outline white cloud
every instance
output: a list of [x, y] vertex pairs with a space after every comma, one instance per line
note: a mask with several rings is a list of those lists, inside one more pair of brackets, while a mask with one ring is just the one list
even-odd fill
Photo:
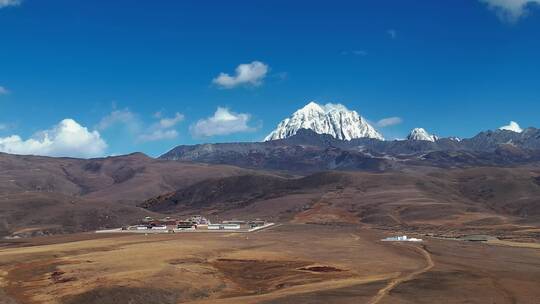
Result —
[[0, 0], [0, 8], [2, 8], [12, 6], [17, 6], [21, 4], [22, 0]]
[[153, 123], [149, 124], [142, 121], [137, 114], [132, 112], [126, 108], [127, 109], [115, 110], [103, 117], [97, 126], [97, 130], [104, 131], [116, 125], [123, 126], [136, 141], [144, 142], [171, 139], [178, 137], [178, 132], [174, 128], [179, 123], [184, 120], [184, 115], [178, 112], [172, 117], [163, 117], [163, 113], [161, 111], [157, 112], [151, 116], [158, 120]]
[[174, 126], [180, 122], [184, 120], [184, 115], [181, 114], [177, 112], [174, 117], [170, 118], [161, 118], [159, 122], [160, 127], [163, 128], [170, 128]]
[[389, 36], [391, 39], [395, 39], [397, 36], [397, 31], [394, 29], [388, 29], [386, 32]]
[[24, 140], [18, 135], [13, 135], [6, 137], [0, 139], [0, 151], [7, 153], [30, 155], [59, 156], [68, 157], [81, 157], [85, 158], [103, 156], [107, 147], [106, 142], [102, 139], [98, 131], [90, 131], [85, 127], [82, 126], [72, 119], [64, 119], [51, 129], [38, 132], [32, 137]]
[[529, 7], [533, 5], [540, 5], [540, 0], [478, 0], [486, 4], [495, 11], [500, 20], [511, 23], [516, 22], [522, 17], [527, 15], [529, 11]]
[[519, 126], [519, 124], [518, 123], [514, 121], [509, 121], [511, 122], [507, 125], [503, 126], [498, 129], [502, 130], [506, 130], [515, 132], [520, 133], [524, 130]]
[[334, 110], [339, 111], [349, 111], [347, 107], [342, 104], [337, 103], [327, 103], [323, 105], [318, 105], [327, 113]]
[[198, 121], [190, 128], [193, 136], [198, 137], [208, 137], [218, 135], [226, 135], [234, 133], [254, 131], [256, 129], [247, 125], [252, 115], [245, 113], [236, 113], [229, 111], [229, 109], [219, 106], [213, 116]]
[[154, 141], [164, 140], [171, 139], [178, 137], [178, 133], [176, 130], [172, 129], [166, 130], [161, 129], [158, 129], [139, 135], [138, 139], [143, 142]]
[[0, 95], [5, 95], [9, 94], [9, 90], [6, 88], [2, 86], [0, 86]]
[[118, 124], [124, 125], [130, 132], [135, 133], [139, 132], [141, 128], [141, 123], [138, 118], [137, 115], [132, 112], [126, 108], [127, 109], [115, 110], [109, 114], [101, 119], [97, 126], [97, 129], [103, 131], [112, 127]]
[[389, 118], [384, 118], [380, 120], [375, 124], [380, 127], [386, 127], [400, 124], [403, 122], [402, 118], [398, 117], [387, 117]]
[[230, 89], [238, 86], [245, 85], [257, 86], [261, 84], [267, 73], [269, 69], [268, 65], [263, 63], [259, 61], [254, 61], [248, 64], [240, 64], [235, 70], [235, 75], [232, 76], [226, 73], [220, 73], [219, 76], [213, 79], [213, 83], [223, 88]]
[[138, 140], [143, 142], [152, 141], [164, 140], [171, 139], [178, 137], [178, 132], [173, 128], [179, 123], [184, 120], [184, 115], [177, 112], [174, 116], [170, 118], [162, 117], [162, 113], [160, 112], [154, 114], [154, 118], [159, 118], [159, 121], [153, 124], [149, 127], [141, 134], [138, 136]]

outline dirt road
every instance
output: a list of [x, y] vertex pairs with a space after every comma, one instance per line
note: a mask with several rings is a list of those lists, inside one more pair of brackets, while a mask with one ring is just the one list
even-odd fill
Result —
[[321, 282], [286, 288], [265, 294], [236, 297], [219, 299], [203, 300], [188, 302], [190, 304], [211, 304], [218, 303], [223, 304], [234, 303], [253, 304], [268, 300], [276, 299], [287, 296], [298, 294], [303, 294], [311, 292], [337, 289], [355, 285], [364, 284], [387, 280], [393, 278], [392, 274], [388, 275], [377, 275], [358, 278], [351, 278]]
[[399, 277], [395, 279], [390, 281], [387, 286], [380, 290], [377, 294], [372, 300], [367, 303], [369, 304], [377, 304], [396, 287], [400, 284], [404, 282], [409, 281], [433, 268], [435, 264], [429, 252], [425, 249], [425, 245], [422, 245], [422, 248], [415, 245], [408, 245], [398, 244], [405, 247], [410, 248], [419, 252], [424, 256], [426, 263], [425, 267], [411, 273]]

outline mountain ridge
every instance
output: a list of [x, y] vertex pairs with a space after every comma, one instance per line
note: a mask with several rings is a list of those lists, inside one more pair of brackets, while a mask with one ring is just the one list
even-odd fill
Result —
[[452, 138], [441, 138], [436, 141], [418, 140], [402, 140], [384, 141], [368, 138], [363, 138], [348, 140], [339, 140], [328, 134], [319, 134], [309, 129], [301, 129], [294, 135], [288, 138], [263, 142], [210, 144], [185, 146], [178, 146], [159, 157], [161, 159], [199, 162], [214, 164], [227, 164], [241, 167], [290, 171], [351, 170], [373, 170], [378, 171], [401, 167], [405, 164], [411, 164], [444, 167], [476, 166], [507, 166], [537, 161], [540, 153], [540, 129], [529, 128], [520, 133], [503, 130], [482, 132], [471, 138], [459, 140]]

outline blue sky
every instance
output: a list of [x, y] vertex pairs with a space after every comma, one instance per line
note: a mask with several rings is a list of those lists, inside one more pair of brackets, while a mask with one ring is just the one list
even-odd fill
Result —
[[0, 0], [0, 150], [17, 153], [90, 157], [139, 151], [155, 156], [179, 144], [261, 140], [284, 118], [310, 101], [341, 103], [374, 123], [387, 117], [399, 117], [402, 123], [376, 128], [388, 138], [403, 138], [413, 127], [423, 127], [437, 135], [466, 137], [516, 121], [523, 127], [540, 127], [540, 75], [540, 9], [539, 0], [372, 1], [204, 1], [174, 1]]

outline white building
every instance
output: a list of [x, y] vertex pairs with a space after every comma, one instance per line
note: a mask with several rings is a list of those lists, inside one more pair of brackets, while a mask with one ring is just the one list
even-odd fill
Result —
[[424, 241], [422, 239], [414, 238], [409, 238], [405, 235], [402, 236], [388, 237], [381, 240], [382, 241], [390, 241], [407, 242], [420, 242]]
[[167, 230], [167, 226], [163, 225], [159, 225], [158, 226], [154, 226], [153, 225], [152, 230]]
[[209, 230], [235, 230], [240, 229], [240, 225], [238, 224], [209, 224], [208, 227]]

